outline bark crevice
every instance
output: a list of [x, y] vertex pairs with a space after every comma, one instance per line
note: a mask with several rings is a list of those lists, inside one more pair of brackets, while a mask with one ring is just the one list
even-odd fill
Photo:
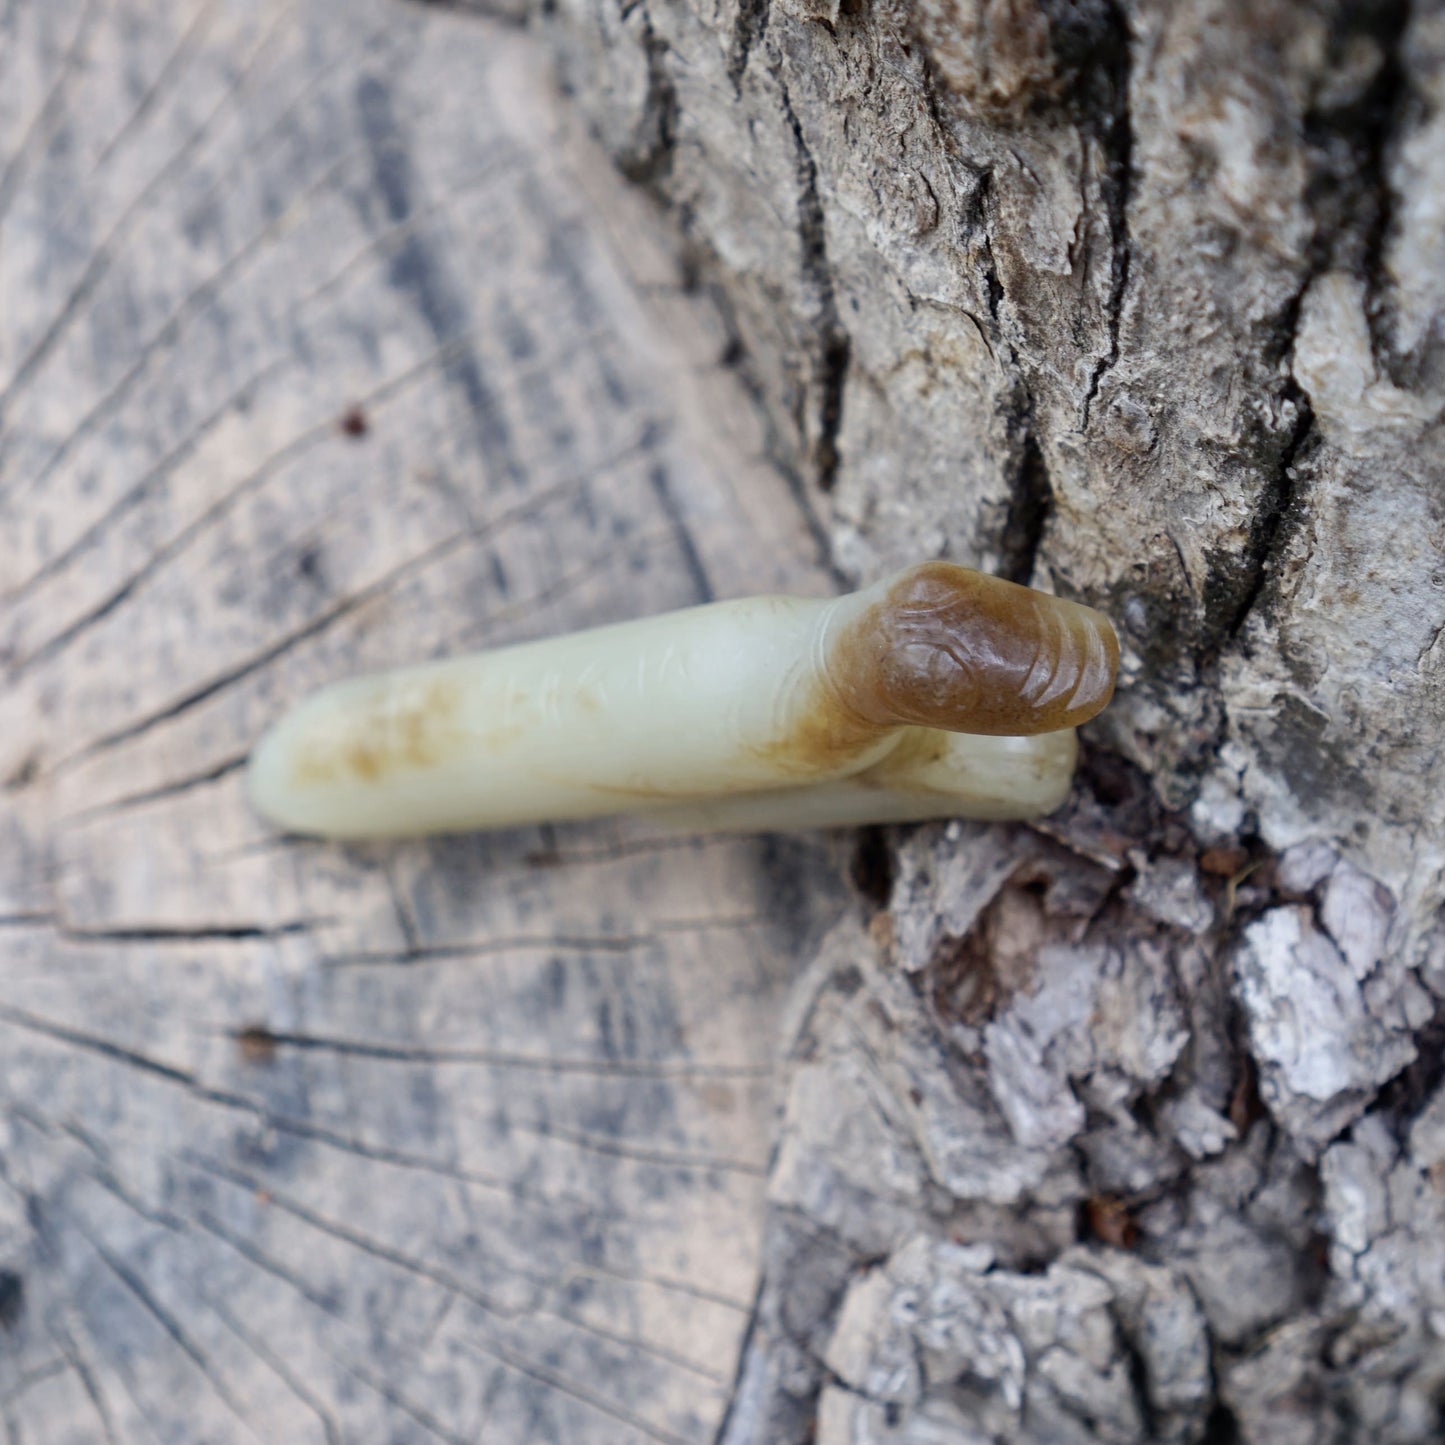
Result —
[[[1304, 139], [1310, 171], [1304, 194], [1312, 225], [1299, 282], [1283, 308], [1263, 355], [1287, 374], [1273, 401], [1294, 413], [1275, 462], [1263, 479], [1244, 555], [1243, 584], [1234, 607], [1214, 633], [1205, 655], [1211, 659], [1240, 636], [1264, 593], [1290, 516], [1301, 505], [1299, 465], [1315, 424], [1310, 398], [1290, 369], [1305, 299], [1317, 278], [1332, 270], [1359, 274], [1364, 280], [1365, 311], [1374, 362], [1389, 375], [1398, 370], [1385, 298], [1389, 286], [1384, 257], [1394, 201], [1387, 163], [1410, 95], [1401, 52], [1411, 8], [1408, 0], [1372, 5], [1353, 1], [1344, 7], [1313, 100], [1304, 117]], [[1352, 78], [1361, 44], [1377, 47], [1378, 58], [1367, 84]]]
[[1231, 614], [1225, 619], [1217, 634], [1218, 642], [1208, 655], [1213, 655], [1240, 636], [1266, 589], [1288, 521], [1297, 508], [1301, 458], [1314, 426], [1314, 415], [1308, 396], [1291, 376], [1282, 390], [1281, 404], [1294, 409], [1294, 421], [1273, 468], [1266, 475], [1256, 505], [1243, 558], [1243, 585]]
[[1025, 419], [1017, 468], [1011, 481], [1009, 505], [999, 545], [999, 574], [1014, 582], [1027, 585], [1032, 579], [1047, 523], [1053, 506], [1053, 492], [1045, 462], [1033, 429]]
[[677, 96], [667, 63], [669, 47], [656, 32], [644, 0], [635, 0], [634, 6], [623, 6], [623, 19], [635, 11], [640, 14], [642, 45], [647, 67], [647, 91], [632, 143], [619, 154], [617, 163], [623, 174], [636, 184], [652, 185], [664, 179], [671, 170], [676, 145]]
[[1127, 19], [1116, 2], [1107, 5], [1108, 29], [1106, 42], [1099, 47], [1100, 72], [1107, 77], [1108, 102], [1097, 139], [1108, 159], [1101, 183], [1109, 221], [1111, 278], [1105, 311], [1109, 350], [1092, 368], [1082, 405], [1082, 427], [1087, 430], [1092, 405], [1104, 376], [1117, 365], [1120, 353], [1120, 332], [1124, 302], [1128, 287], [1132, 255], [1129, 225], [1129, 208], [1133, 183], [1133, 126], [1130, 112], [1132, 64], [1131, 37]]
[[726, 70], [735, 92], [739, 95], [752, 53], [765, 34], [769, 18], [770, 0], [738, 0], [738, 9], [734, 20]]
[[1382, 0], [1377, 5], [1358, 0], [1348, 8], [1345, 38], [1360, 32], [1374, 39], [1382, 53], [1377, 73], [1355, 106], [1329, 118], [1331, 128], [1353, 155], [1352, 184], [1344, 188], [1358, 214], [1361, 233], [1359, 265], [1366, 287], [1366, 314], [1375, 360], [1386, 373], [1403, 383], [1402, 359], [1396, 355], [1388, 295], [1391, 284], [1386, 267], [1386, 248], [1393, 228], [1396, 197], [1389, 170], [1393, 149], [1414, 102], [1404, 55], [1405, 38], [1412, 14], [1411, 0]]
[[814, 409], [813, 426], [804, 421], [800, 428], [805, 439], [812, 432], [811, 457], [816, 483], [825, 493], [832, 488], [840, 463], [839, 442], [852, 342], [840, 319], [827, 243], [826, 219], [819, 188], [818, 168], [787, 88], [779, 76], [780, 101], [794, 145], [798, 189], [797, 220], [800, 262], [806, 287], [814, 306], [814, 387], [805, 389], [800, 404]]

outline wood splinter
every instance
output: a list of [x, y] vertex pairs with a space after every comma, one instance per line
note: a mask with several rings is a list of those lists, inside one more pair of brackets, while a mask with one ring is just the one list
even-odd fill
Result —
[[260, 814], [287, 831], [350, 839], [410, 836], [621, 813], [646, 813], [684, 826], [726, 829], [838, 826], [944, 817], [1027, 818], [1050, 812], [1068, 795], [1076, 753], [1075, 727], [1096, 715], [1112, 696], [1118, 662], [1118, 640], [1107, 618], [1086, 607], [944, 562], [929, 561], [855, 594], [824, 600], [769, 596], [717, 603], [523, 645], [366, 676], [332, 686], [301, 703], [260, 741], [249, 765], [251, 797]]

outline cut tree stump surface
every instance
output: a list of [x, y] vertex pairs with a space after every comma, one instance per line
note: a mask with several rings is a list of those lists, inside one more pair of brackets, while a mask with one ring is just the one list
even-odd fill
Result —
[[846, 907], [830, 844], [689, 837], [614, 822], [362, 849], [271, 836], [246, 807], [243, 760], [262, 727], [313, 688], [356, 671], [534, 637], [750, 591], [829, 591], [815, 542], [710, 329], [631, 201], [560, 115], [530, 39], [500, 23], [370, 0], [31, 0], [0, 12], [0, 773], [0, 1417], [10, 1442], [125, 1441], [710, 1441], [722, 1426], [757, 1290], [781, 1000], [812, 939]]

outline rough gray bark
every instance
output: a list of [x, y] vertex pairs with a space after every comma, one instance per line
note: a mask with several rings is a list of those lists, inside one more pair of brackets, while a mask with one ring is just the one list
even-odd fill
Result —
[[1445, 209], [1445, 9], [1438, 4], [1095, 0], [725, 0], [719, 4], [553, 0], [539, 10], [569, 91], [622, 169], [657, 198], [736, 337], [736, 363], [770, 422], [770, 455], [803, 494], [850, 579], [920, 556], [945, 555], [1089, 600], [1115, 617], [1126, 641], [1124, 679], [1072, 811], [1038, 830], [926, 829], [878, 844], [874, 925], [842, 928], [819, 959], [794, 1037], [760, 1312], [728, 1441], [1427, 1440], [1445, 1432], [1445, 1256], [1442, 1252], [1445, 720], [1440, 667], [1445, 619]]
[[[1440, 572], [1445, 13], [1423, 5], [1033, 3], [543, 4], [535, 25], [623, 183], [558, 111], [511, 0], [409, 9], [379, 0], [15, 0], [0, 11], [0, 1097], [0, 1414], [9, 1440], [994, 1441], [1425, 1441], [1442, 1433], [1445, 1298]], [[240, 760], [284, 703], [347, 671], [750, 590], [820, 588], [925, 555], [952, 555], [1100, 603], [1124, 631], [1128, 673], [1066, 813], [1038, 828], [944, 826], [833, 840], [668, 840], [634, 825], [546, 829], [433, 845], [348, 850], [267, 838], [243, 806]]]

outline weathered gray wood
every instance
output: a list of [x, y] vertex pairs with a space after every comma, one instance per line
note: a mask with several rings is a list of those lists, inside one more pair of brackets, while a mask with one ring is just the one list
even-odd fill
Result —
[[1040, 830], [922, 829], [892, 849], [898, 880], [868, 937], [845, 928], [818, 962], [796, 1034], [760, 1312], [727, 1438], [736, 1442], [1439, 1440], [1445, 1377], [1441, 1052], [1445, 999], [1445, 692], [1441, 691], [1445, 376], [1445, 10], [1434, 0], [1379, 4], [1149, 0], [722, 0], [551, 0], [536, 7], [571, 94], [619, 165], [667, 205], [701, 278], [721, 294], [780, 463], [802, 479], [843, 571], [864, 580], [920, 553], [984, 564], [1103, 606], [1121, 626], [1124, 686], [1095, 731], [1094, 776], [1073, 814]]
[[826, 590], [815, 543], [785, 485], [763, 462], [762, 428], [722, 358], [727, 339], [687, 295], [646, 209], [563, 122], [531, 41], [497, 23], [368, 0], [25, 0], [0, 8], [0, 770], [0, 1412], [8, 1441], [710, 1441], [723, 1419], [757, 1288], [778, 1012], [809, 941], [847, 903], [828, 848], [811, 841], [695, 840], [607, 824], [367, 851], [270, 838], [244, 806], [241, 761], [263, 724], [314, 685], [360, 669], [754, 590]]

